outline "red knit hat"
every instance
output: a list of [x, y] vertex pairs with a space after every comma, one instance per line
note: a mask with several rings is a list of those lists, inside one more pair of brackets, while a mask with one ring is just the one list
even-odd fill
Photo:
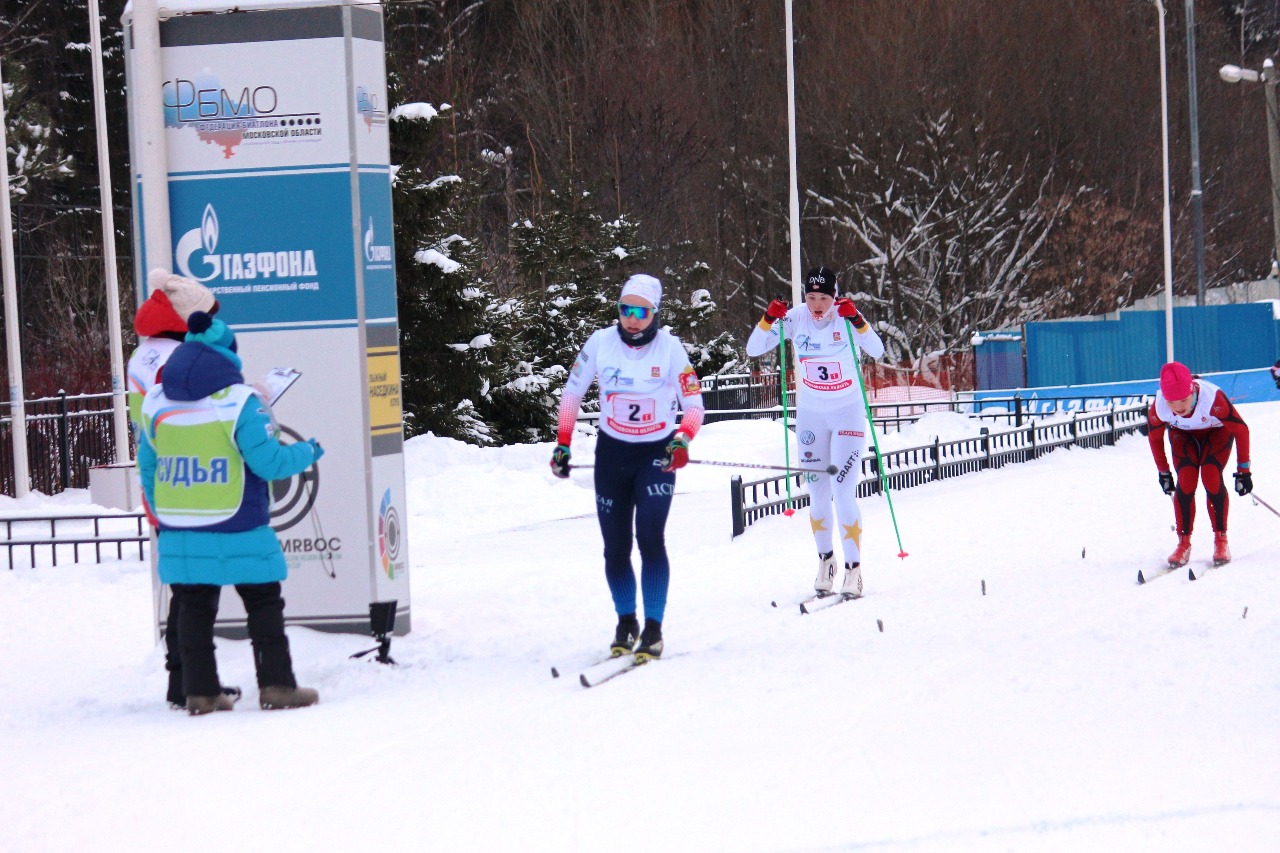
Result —
[[139, 336], [156, 336], [164, 332], [186, 333], [188, 331], [186, 322], [174, 309], [166, 293], [162, 290], [154, 290], [140, 307], [134, 319], [134, 329]]
[[1160, 373], [1160, 389], [1166, 401], [1173, 401], [1182, 400], [1190, 396], [1193, 391], [1192, 374], [1186, 366], [1177, 362], [1170, 362], [1163, 366]]

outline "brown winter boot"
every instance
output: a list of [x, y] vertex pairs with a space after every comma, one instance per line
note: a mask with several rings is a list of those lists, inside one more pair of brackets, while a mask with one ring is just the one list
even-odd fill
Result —
[[287, 709], [300, 708], [318, 703], [318, 691], [308, 688], [281, 686], [267, 686], [260, 688], [260, 707], [264, 710]]
[[185, 702], [185, 707], [189, 715], [196, 716], [218, 711], [231, 711], [234, 707], [234, 699], [226, 693], [221, 693], [211, 696], [199, 696], [187, 695]]
[[1231, 561], [1231, 556], [1226, 533], [1224, 532], [1215, 532], [1213, 562], [1215, 566], [1220, 566]]
[[1177, 568], [1186, 565], [1189, 560], [1191, 548], [1191, 540], [1190, 535], [1179, 535], [1178, 543], [1172, 554], [1168, 558], [1168, 563], [1171, 568]]

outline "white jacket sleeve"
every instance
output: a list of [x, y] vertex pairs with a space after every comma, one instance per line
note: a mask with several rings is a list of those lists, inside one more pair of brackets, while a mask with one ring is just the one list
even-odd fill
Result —
[[573, 364], [564, 389], [564, 394], [576, 396], [582, 398], [590, 388], [596, 376], [597, 364], [598, 338], [600, 332], [598, 331], [589, 337]]
[[683, 412], [680, 429], [691, 439], [696, 435], [704, 420], [705, 406], [701, 392], [700, 382], [684, 348], [678, 339], [673, 338], [672, 355], [668, 365], [669, 375], [676, 376], [677, 398]]
[[768, 327], [763, 326], [763, 321], [757, 323], [753, 328], [745, 347], [747, 355], [754, 358], [759, 357], [778, 347], [779, 335], [778, 322], [787, 322], [786, 318], [780, 321], [776, 321]]
[[874, 359], [882, 357], [885, 351], [884, 345], [878, 334], [869, 323], [863, 328], [853, 330], [859, 348]]

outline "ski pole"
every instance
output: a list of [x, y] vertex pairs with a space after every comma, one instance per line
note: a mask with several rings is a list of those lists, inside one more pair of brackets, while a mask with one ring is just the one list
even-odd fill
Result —
[[[784, 438], [784, 449], [786, 466], [790, 469], [790, 439], [789, 435], [786, 372], [785, 332], [784, 328], [785, 316], [777, 320], [779, 336], [779, 384], [783, 414]], [[786, 508], [782, 514], [789, 517], [793, 515], [795, 511], [792, 505], [791, 479], [789, 475], [786, 481], [787, 497]]]
[[[835, 475], [839, 469], [834, 465], [829, 465], [825, 469], [797, 467], [786, 465], [776, 465], [753, 463], [746, 463], [712, 460], [689, 459], [687, 464], [692, 464], [764, 470], [784, 471], [793, 473], [822, 474]], [[593, 464], [580, 465], [571, 463], [568, 467], [572, 470], [587, 470], [595, 468]]]
[[838, 470], [837, 466], [831, 464], [824, 469], [813, 468], [793, 467], [788, 465], [780, 466], [767, 464], [745, 463], [707, 460], [689, 459], [687, 464], [696, 464], [729, 467], [767, 470], [786, 471], [794, 473], [806, 473], [835, 475]]
[[866, 387], [862, 375], [861, 364], [851, 322], [846, 316], [845, 320], [851, 351], [854, 356], [854, 368], [862, 394], [867, 418], [868, 428], [871, 434], [877, 462], [877, 470], [889, 507], [897, 541], [900, 549], [897, 556], [901, 559], [905, 559], [909, 555], [903, 547], [893, 505], [890, 488], [884, 470], [883, 459], [880, 451]]
[[1280, 511], [1278, 511], [1251, 491], [1250, 496], [1255, 504], [1259, 504], [1274, 514], [1280, 517]]

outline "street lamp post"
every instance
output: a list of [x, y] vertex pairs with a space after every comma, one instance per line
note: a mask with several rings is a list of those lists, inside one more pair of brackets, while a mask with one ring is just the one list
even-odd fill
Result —
[[1205, 261], [1203, 199], [1201, 180], [1198, 111], [1194, 0], [1185, 0], [1188, 63], [1190, 140], [1191, 158], [1191, 188], [1190, 195], [1197, 289], [1197, 305], [1205, 305]]
[[1159, 14], [1159, 39], [1162, 115], [1163, 187], [1163, 244], [1165, 281], [1166, 359], [1169, 363], [1174, 361], [1173, 301], [1172, 251], [1170, 197], [1169, 160], [1168, 100], [1165, 32], [1165, 10], [1162, 0], [1153, 0]]
[[1259, 72], [1249, 69], [1243, 69], [1233, 65], [1224, 65], [1218, 73], [1224, 81], [1231, 83], [1243, 81], [1264, 83], [1266, 101], [1273, 218], [1273, 262], [1280, 262], [1280, 126], [1277, 115], [1276, 70], [1273, 61], [1268, 58], [1263, 65], [1263, 70]]

